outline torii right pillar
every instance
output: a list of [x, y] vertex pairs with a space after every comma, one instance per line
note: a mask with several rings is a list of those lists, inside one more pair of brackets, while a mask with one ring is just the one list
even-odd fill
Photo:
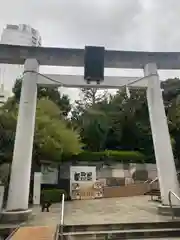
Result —
[[[175, 163], [172, 149], [170, 136], [164, 106], [160, 84], [159, 75], [158, 77], [157, 67], [155, 63], [148, 63], [144, 68], [144, 72], [145, 76], [149, 76], [148, 82], [147, 93], [147, 99], [149, 112], [150, 122], [152, 133], [156, 162], [159, 182], [161, 194], [162, 204], [166, 206], [169, 205], [169, 201], [168, 196], [170, 190], [179, 196], [180, 191], [179, 190], [179, 185], [177, 177]], [[172, 195], [172, 204], [178, 206], [176, 205], [180, 205], [180, 202]]]

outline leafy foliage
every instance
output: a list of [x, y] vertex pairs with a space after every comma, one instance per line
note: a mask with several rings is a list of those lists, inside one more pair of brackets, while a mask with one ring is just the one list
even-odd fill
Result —
[[15, 112], [6, 112], [5, 110], [1, 109], [0, 112], [0, 151], [0, 162], [11, 162], [12, 155], [14, 143], [15, 134], [16, 126], [16, 118], [17, 116]]
[[65, 199], [67, 199], [67, 192], [66, 194], [65, 190], [61, 189], [43, 189], [42, 191], [41, 198], [43, 198], [43, 200], [51, 203], [59, 203], [62, 199], [62, 194], [66, 195], [65, 196]]
[[[51, 87], [45, 88], [47, 87], [42, 87], [38, 86], [38, 95], [37, 93], [38, 99], [45, 98], [49, 99], [50, 100], [56, 104], [61, 110], [61, 111], [64, 116], [67, 116], [69, 112], [71, 109], [70, 100], [68, 96], [66, 95], [61, 95], [57, 87]], [[22, 79], [17, 79], [13, 88], [13, 90], [15, 102], [19, 102], [20, 100], [21, 89], [22, 83]]]
[[144, 163], [146, 159], [146, 158], [142, 153], [133, 151], [119, 151], [105, 150], [107, 151], [96, 152], [84, 151], [80, 153], [77, 155], [72, 156], [71, 158], [73, 161], [77, 161], [81, 162], [86, 161], [90, 163], [97, 162], [97, 161], [108, 162], [112, 162], [112, 161], [124, 163]]
[[[63, 158], [68, 160], [72, 154], [73, 158], [88, 159], [98, 160], [102, 158], [107, 159], [115, 159], [121, 161], [144, 161], [155, 162], [151, 131], [145, 90], [130, 89], [132, 98], [128, 99], [124, 90], [118, 91], [113, 95], [108, 94], [107, 91], [101, 91], [97, 89], [81, 89], [81, 96], [80, 100], [76, 101], [72, 109], [70, 104], [69, 99], [66, 95], [61, 96], [57, 88], [38, 88], [38, 98], [35, 133], [33, 155], [34, 162], [39, 164], [41, 160], [46, 160], [58, 162]], [[14, 96], [10, 98], [0, 110], [0, 162], [11, 162], [16, 126], [17, 113], [22, 80], [17, 80], [13, 90]], [[173, 79], [169, 79], [161, 83], [164, 101], [174, 153], [176, 158], [180, 160], [180, 82], [178, 78]], [[129, 155], [135, 153], [141, 154], [142, 158]], [[68, 112], [71, 112], [71, 118], [67, 118]], [[114, 156], [115, 152], [117, 152], [117, 156]]]
[[55, 104], [49, 100], [45, 99], [40, 99], [37, 106], [36, 122], [34, 142], [35, 147], [33, 152], [35, 157], [39, 159], [54, 161], [59, 161], [63, 155], [68, 155], [75, 154], [79, 153], [81, 146], [78, 133], [67, 127], [65, 120], [59, 119], [59, 109], [56, 104]]
[[[146, 96], [146, 91], [142, 89], [130, 89], [131, 97], [132, 98], [128, 99], [124, 90], [119, 91], [114, 95], [107, 96], [107, 94], [96, 101], [92, 101], [92, 98], [86, 90], [81, 91], [85, 96], [78, 102], [76, 102], [76, 110], [79, 111], [79, 115], [76, 111], [75, 118], [76, 127], [79, 129], [82, 140], [85, 144], [85, 149], [92, 151], [102, 151], [107, 149], [112, 150], [140, 151], [147, 156], [146, 161], [155, 161], [151, 131]], [[178, 78], [173, 79], [169, 79], [161, 83], [161, 86], [163, 90], [163, 95], [165, 107], [168, 119], [168, 121], [171, 137], [171, 141], [176, 158], [180, 158], [180, 113], [180, 82]], [[74, 121], [74, 114], [71, 120]]]
[[[60, 107], [62, 102], [62, 109], [65, 109], [62, 99], [56, 89], [52, 90], [47, 90], [43, 91], [42, 88], [39, 93], [39, 96], [37, 104], [36, 121], [33, 152], [33, 164], [40, 165], [40, 160], [47, 160], [53, 162], [59, 162], [63, 155], [67, 155], [76, 154], [80, 152], [81, 148], [80, 138], [78, 133], [68, 126], [66, 119], [64, 117], [60, 117], [62, 111]], [[1, 162], [11, 162], [13, 152], [17, 118], [18, 112], [18, 107], [20, 92], [21, 80], [17, 80], [15, 84], [14, 90], [14, 96], [9, 99], [0, 110], [0, 150]], [[58, 103], [57, 98], [61, 99]], [[53, 94], [54, 92], [56, 95], [55, 97]], [[66, 100], [65, 96], [63, 99]]]

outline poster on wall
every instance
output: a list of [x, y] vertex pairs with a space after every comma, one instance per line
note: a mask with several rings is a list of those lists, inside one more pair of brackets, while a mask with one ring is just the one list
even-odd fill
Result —
[[70, 171], [71, 173], [70, 172], [71, 178], [71, 182], [77, 182], [81, 181], [85, 182], [96, 181], [96, 167], [88, 166], [72, 166]]
[[[83, 199], [86, 197], [92, 199], [93, 196], [94, 198], [94, 192], [93, 185], [96, 180], [96, 167], [94, 166], [71, 166], [70, 171], [70, 190], [72, 199]], [[90, 193], [92, 194], [89, 194]]]

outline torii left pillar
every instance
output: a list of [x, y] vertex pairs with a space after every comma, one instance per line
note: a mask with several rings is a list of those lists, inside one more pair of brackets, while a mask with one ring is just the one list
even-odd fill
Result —
[[24, 210], [28, 209], [28, 205], [30, 184], [30, 180], [32, 159], [32, 154], [34, 134], [35, 120], [36, 107], [37, 97], [37, 81], [38, 77], [36, 73], [30, 71], [38, 72], [39, 68], [39, 65], [36, 59], [26, 59], [24, 66], [24, 77], [22, 82], [21, 95], [20, 100], [18, 117], [16, 131], [14, 150], [11, 171], [10, 182], [8, 196], [7, 206], [6, 211], [18, 210], [19, 209]]

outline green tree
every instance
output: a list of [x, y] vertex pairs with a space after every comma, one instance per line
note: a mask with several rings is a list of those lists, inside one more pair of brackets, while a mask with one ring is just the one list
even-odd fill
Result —
[[[62, 97], [58, 89], [58, 87], [44, 87], [38, 86], [38, 92], [37, 97], [38, 99], [45, 98], [46, 98], [52, 101], [61, 109], [61, 113], [65, 116], [67, 116], [71, 109], [71, 107], [70, 100], [68, 96], [63, 94]], [[19, 102], [20, 98], [22, 82], [22, 79], [17, 79], [14, 85], [13, 90], [14, 96], [12, 100], [11, 98], [11, 102]]]
[[99, 151], [105, 148], [105, 144], [107, 136], [109, 129], [108, 120], [106, 115], [105, 112], [97, 110], [96, 110], [92, 108], [85, 112], [83, 116], [83, 122], [81, 132], [80, 132], [82, 140], [86, 146], [87, 151], [88, 150], [95, 151]]
[[171, 79], [172, 78], [165, 80], [167, 81], [162, 81], [161, 83], [161, 87], [163, 91], [163, 97], [165, 105], [166, 109], [167, 108], [171, 105], [171, 101], [177, 98], [180, 94], [180, 80], [179, 78], [175, 78]]
[[[138, 150], [146, 152], [153, 152], [151, 132], [150, 128], [148, 111], [147, 106], [146, 98], [146, 94], [145, 90], [139, 89], [140, 90], [134, 89], [130, 89], [131, 97], [132, 98], [128, 99], [124, 90], [118, 91], [114, 97], [112, 97], [109, 103], [111, 107], [109, 108], [110, 110], [109, 114], [111, 119], [111, 132], [113, 133], [114, 139], [113, 143], [115, 148], [123, 149], [128, 150]], [[107, 146], [113, 148], [113, 147], [107, 138]], [[150, 149], [147, 149], [147, 146], [151, 146]]]
[[68, 128], [65, 120], [59, 118], [59, 109], [56, 104], [51, 101], [47, 99], [39, 99], [37, 107], [36, 122], [33, 155], [35, 159], [40, 160], [45, 159], [43, 160], [58, 161], [62, 158], [62, 155], [67, 155], [76, 154], [80, 152], [81, 146], [80, 139], [78, 133], [72, 129]]
[[89, 88], [84, 88], [86, 89], [81, 89], [80, 96], [80, 100], [76, 101], [72, 112], [72, 116], [71, 120], [72, 120], [74, 126], [76, 126], [80, 133], [81, 138], [85, 145], [85, 148], [92, 151], [98, 151], [104, 148], [104, 146], [106, 138], [108, 131], [108, 125], [106, 116], [105, 112], [100, 109], [98, 109], [98, 103], [99, 103], [106, 100], [107, 98], [107, 92], [105, 91], [101, 91], [97, 89]]
[[80, 99], [81, 100], [76, 100], [74, 106], [72, 110], [71, 118], [74, 124], [80, 124], [77, 122], [82, 120], [82, 118], [83, 114], [90, 108], [91, 108], [98, 103], [102, 101], [108, 97], [107, 91], [102, 91], [96, 88], [84, 88], [80, 89], [80, 95], [79, 93]]
[[81, 99], [83, 108], [80, 109], [78, 117], [78, 125], [80, 130], [80, 134], [83, 141], [86, 145], [88, 150], [98, 151], [108, 149], [136, 150], [141, 151], [150, 156], [154, 158], [154, 153], [153, 148], [151, 131], [150, 127], [148, 109], [147, 107], [146, 94], [145, 90], [130, 89], [131, 97], [130, 99], [127, 98], [126, 93], [124, 89], [120, 90], [115, 95], [111, 95], [107, 97], [100, 98], [96, 101], [90, 100], [95, 98], [89, 97], [90, 101], [86, 105], [86, 100], [84, 103]]
[[15, 111], [6, 111], [6, 109], [2, 109], [1, 107], [0, 112], [0, 137], [0, 164], [4, 162], [11, 162], [12, 155], [13, 151], [14, 142], [16, 126], [16, 119], [17, 115]]
[[178, 78], [170, 78], [165, 81], [161, 82], [161, 87], [163, 90], [163, 95], [166, 112], [168, 119], [168, 123], [172, 141], [173, 143], [173, 148], [176, 160], [179, 166], [180, 166], [180, 147], [179, 149], [180, 143], [180, 79]]
[[[40, 98], [37, 104], [36, 121], [34, 141], [33, 154], [33, 161], [36, 165], [40, 164], [41, 160], [48, 160], [52, 162], [59, 162], [63, 155], [67, 155], [76, 154], [80, 151], [81, 147], [80, 139], [78, 133], [72, 129], [68, 128], [65, 119], [59, 119], [59, 114], [60, 110], [58, 106], [53, 102], [47, 99]], [[1, 137], [0, 140], [1, 158], [2, 162], [11, 162], [14, 145], [16, 127], [17, 111], [17, 107], [10, 111], [8, 110], [6, 104], [6, 109], [4, 106], [0, 112], [0, 133]]]

